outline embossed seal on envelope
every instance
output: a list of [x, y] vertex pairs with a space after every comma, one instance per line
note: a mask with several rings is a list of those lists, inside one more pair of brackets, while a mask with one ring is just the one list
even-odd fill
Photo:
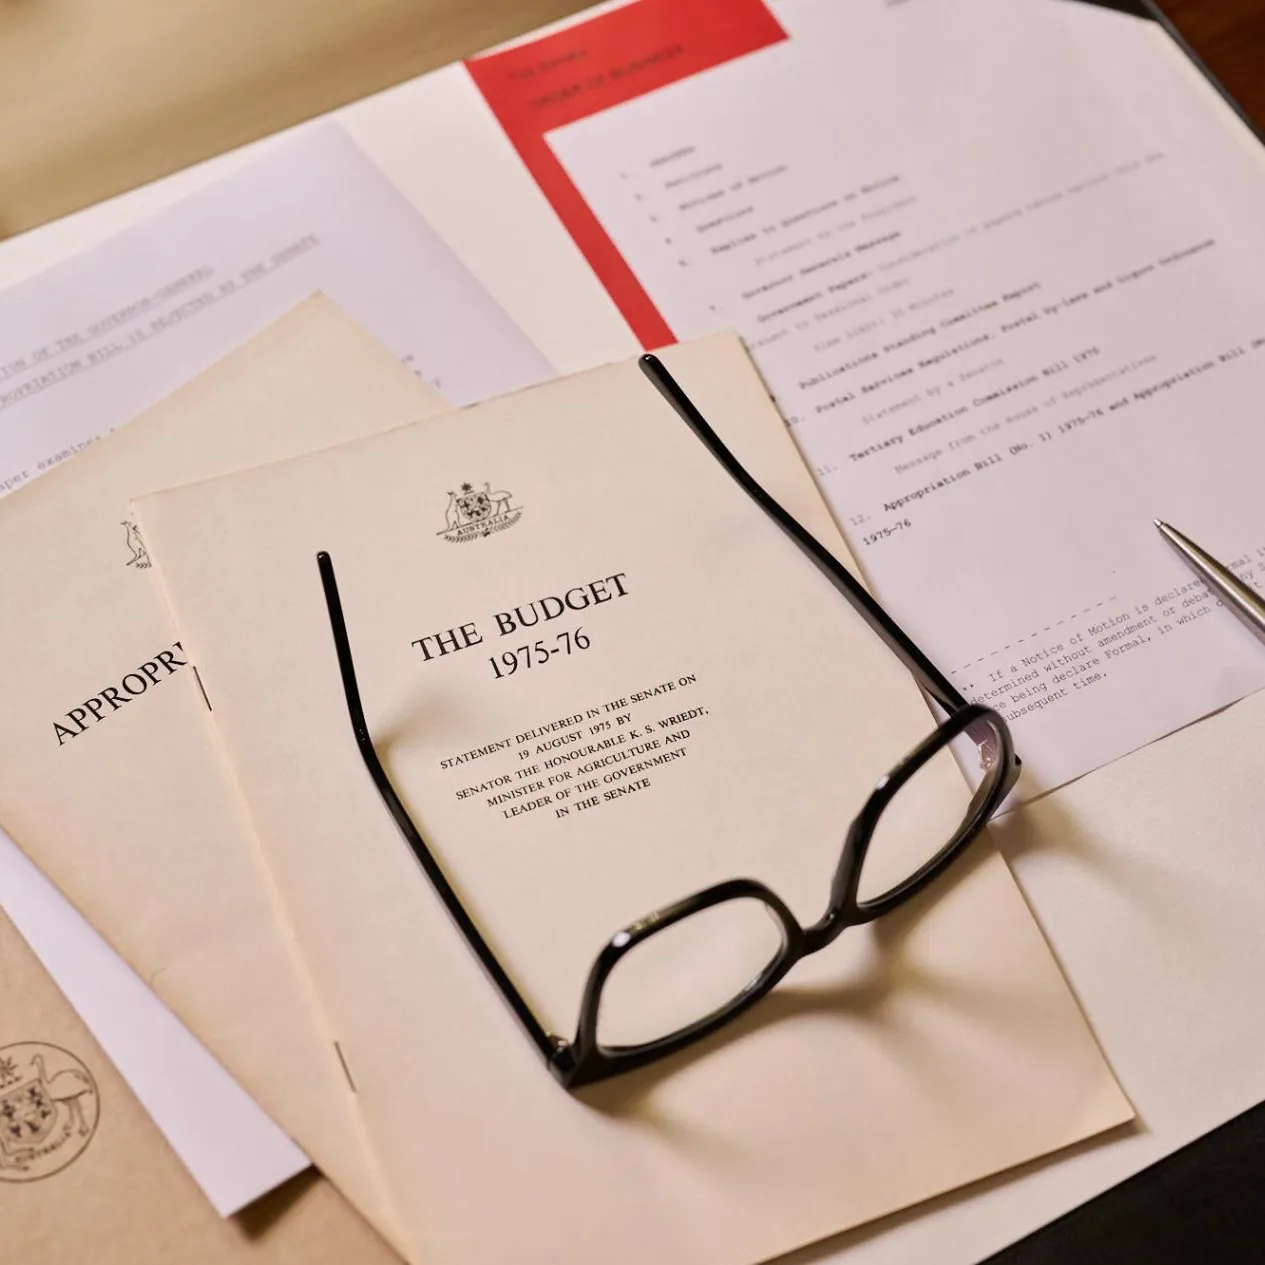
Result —
[[95, 1134], [99, 1118], [99, 1093], [94, 1079], [79, 1058], [57, 1046], [41, 1042], [26, 1042], [0, 1047], [0, 1182], [30, 1182], [56, 1175], [81, 1155]]

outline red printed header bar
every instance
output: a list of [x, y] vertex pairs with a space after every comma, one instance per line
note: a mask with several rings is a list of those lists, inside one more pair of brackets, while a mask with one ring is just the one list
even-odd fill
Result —
[[468, 61], [466, 66], [513, 145], [643, 346], [653, 348], [674, 341], [673, 333], [550, 149], [545, 133], [787, 38], [784, 31], [762, 0], [636, 0], [628, 5], [535, 41]]

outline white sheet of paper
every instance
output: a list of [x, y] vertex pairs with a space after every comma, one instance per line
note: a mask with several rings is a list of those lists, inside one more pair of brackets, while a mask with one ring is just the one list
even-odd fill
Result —
[[[259, 160], [88, 251], [0, 293], [0, 495], [26, 483], [160, 399], [319, 288], [333, 295], [418, 372], [461, 402], [494, 395], [552, 375], [550, 366], [400, 195], [335, 125], [324, 122], [269, 147]], [[304, 1155], [247, 1097], [77, 914], [4, 840], [0, 868], [0, 903], [84, 1018], [218, 1210], [227, 1216], [307, 1165]]]
[[310, 1165], [307, 1156], [258, 1106], [8, 837], [0, 831], [0, 904], [65, 996], [79, 1014], [218, 1213], [226, 1218]]
[[147, 408], [315, 291], [322, 290], [456, 405], [491, 397], [553, 376], [550, 365], [397, 191], [335, 125], [303, 129], [252, 164], [93, 249], [0, 294], [0, 493], [12, 490]]
[[1004, 0], [926, 0], [900, 5], [787, 0], [776, 8], [790, 39], [553, 132], [551, 144], [679, 338], [732, 327], [742, 332], [879, 597], [968, 697], [988, 701], [1011, 719], [1032, 790], [1048, 790], [1265, 685], [1265, 656], [1154, 534], [1153, 517], [1171, 519], [1251, 578], [1265, 559], [1255, 473], [1265, 456], [1257, 414], [1265, 386], [1265, 152], [1203, 103], [1185, 77], [1136, 38], [1096, 46], [1075, 37], [1082, 5]]

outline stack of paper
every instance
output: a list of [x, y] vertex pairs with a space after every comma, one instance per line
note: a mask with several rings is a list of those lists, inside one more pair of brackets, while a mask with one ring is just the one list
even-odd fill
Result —
[[[1002, 861], [984, 844], [962, 874], [913, 909], [805, 963], [775, 1004], [697, 1052], [572, 1098], [554, 1084], [400, 839], [355, 750], [315, 560], [324, 549], [336, 564], [373, 734], [382, 742], [393, 779], [437, 849], [443, 867], [550, 1031], [571, 1032], [591, 956], [616, 929], [709, 883], [745, 875], [767, 881], [807, 925], [822, 911], [846, 826], [878, 778], [927, 732], [927, 710], [901, 664], [709, 457], [631, 363], [623, 363], [320, 454], [140, 500], [137, 513], [181, 634], [201, 671], [214, 723], [252, 816], [256, 838], [348, 1063], [362, 1120], [412, 1261], [587, 1260], [758, 1261], [1124, 1122], [1131, 1115]], [[672, 349], [667, 360], [742, 459], [838, 549], [838, 537], [738, 340], [730, 336]], [[472, 488], [495, 487], [487, 514], [451, 512]], [[561, 753], [583, 737], [572, 781]]]
[[[35, 732], [7, 726], [3, 824], [258, 1101], [295, 1134], [363, 1211], [378, 1206], [356, 1127], [346, 1111], [346, 1078], [247, 846], [233, 854], [240, 818], [209, 744], [192, 755], [161, 739], [153, 753], [138, 752], [128, 703], [137, 702], [162, 732], [164, 703], [184, 682], [157, 688], [189, 662], [162, 626], [157, 645], [146, 635], [145, 612], [162, 609], [145, 580], [150, 561], [125, 504], [137, 478], [160, 485], [263, 460], [321, 440], [319, 414], [339, 419], [331, 440], [446, 407], [423, 374], [464, 401], [550, 376], [548, 364], [338, 130], [328, 126], [296, 138], [262, 162], [86, 254], [7, 292], [0, 301], [6, 425], [3, 455], [4, 516], [15, 585], [7, 604], [9, 678], [24, 695]], [[221, 1214], [231, 1213], [306, 1165], [306, 1155], [265, 1117], [29, 866], [0, 851], [0, 902], [47, 961]], [[328, 300], [313, 299], [165, 408], [181, 413], [156, 468], [132, 459], [125, 430], [114, 453], [75, 455], [321, 287], [337, 295], [392, 343], [395, 356], [356, 329]], [[298, 1128], [285, 1107], [288, 1094], [314, 1077], [327, 1087], [310, 1129]], [[159, 835], [166, 866], [132, 850]], [[365, 360], [386, 373], [362, 391]], [[199, 855], [216, 858], [215, 879], [208, 885]]]
[[[659, 1252], [679, 1261], [758, 1261], [1103, 1131], [1131, 1114], [1002, 861], [987, 842], [929, 900], [805, 966], [762, 1020], [687, 1057], [581, 1098], [564, 1094], [522, 1039], [384, 816], [349, 742], [313, 559], [326, 546], [342, 560], [376, 733], [399, 735], [390, 761], [475, 913], [553, 1029], [569, 1029], [592, 951], [619, 926], [713, 880], [754, 873], [781, 892], [805, 923], [820, 911], [847, 824], [875, 782], [931, 725], [917, 690], [890, 652], [746, 501], [628, 361], [437, 419], [440, 397], [322, 296], [310, 298], [167, 399], [6, 501], [0, 518], [8, 615], [0, 624], [7, 674], [0, 813], [16, 839], [86, 910], [378, 1231], [410, 1260], [472, 1261], [516, 1252], [548, 1261]], [[668, 357], [742, 459], [836, 551], [843, 544], [736, 337], [676, 348]], [[593, 759], [591, 786], [563, 771], [549, 736], [580, 718], [615, 759]], [[538, 645], [478, 645], [582, 607], [586, 613]], [[328, 451], [235, 477], [227, 472], [313, 449]], [[495, 530], [469, 530], [481, 492]], [[509, 755], [473, 769], [471, 752], [507, 750]], [[461, 346], [482, 337], [476, 305]], [[451, 659], [455, 628], [473, 654]]]
[[[24, 861], [0, 869], [0, 904], [41, 954], [219, 1211], [229, 1213], [312, 1160], [342, 1194], [317, 1181], [288, 1224], [247, 1242], [179, 1222], [209, 1261], [275, 1253], [372, 1261], [395, 1250], [412, 1262], [639, 1260], [750, 1265], [1102, 1134], [1133, 1114], [993, 840], [1011, 839], [1035, 903], [1113, 1056], [1132, 966], [1113, 976], [1073, 907], [1119, 922], [1112, 866], [1129, 866], [1136, 946], [1154, 942], [1136, 856], [1200, 815], [1196, 795], [1141, 826], [1111, 787], [1143, 801], [1172, 741], [1015, 813], [923, 898], [808, 960], [747, 1018], [684, 1055], [571, 1096], [554, 1084], [401, 840], [361, 762], [349, 724], [315, 554], [334, 559], [373, 741], [463, 902], [549, 1031], [570, 1037], [592, 956], [619, 928], [717, 880], [760, 878], [807, 924], [821, 914], [846, 828], [874, 784], [934, 723], [894, 656], [710, 459], [628, 359], [636, 344], [693, 335], [663, 357], [742, 461], [849, 567], [840, 521], [879, 589], [969, 694], [991, 700], [1031, 739], [1047, 787], [1195, 716], [1258, 682], [1256, 650], [1211, 618], [1134, 539], [1118, 490], [1211, 511], [1170, 453], [1189, 449], [1187, 390], [1218, 419], [1223, 483], [1255, 453], [1238, 420], [1263, 342], [1247, 264], [1261, 167], [1190, 83], [1121, 17], [1068, 6], [924, 3], [843, 13], [816, 0], [714, 5], [636, 1], [356, 108], [346, 126], [393, 175], [397, 189], [329, 122], [264, 144], [256, 157], [145, 192], [84, 222], [91, 236], [149, 209], [153, 217], [0, 295], [0, 676], [0, 823], [186, 1026], [121, 974], [128, 1019], [110, 1035], [88, 1007], [112, 958]], [[115, 1112], [87, 1036], [47, 1017], [40, 987], [15, 994], [0, 1042], [0, 1194], [65, 1159], [83, 1200], [114, 1198], [91, 1180]], [[1092, 1152], [1034, 1182], [1047, 1211], [1119, 1173]], [[1199, 667], [1160, 703], [1107, 707], [1145, 672]], [[931, 71], [996, 84], [1022, 105], [1002, 119], [983, 97], [959, 100]], [[1061, 497], [1075, 480], [1071, 546], [1027, 506]], [[964, 556], [977, 558], [968, 602], [944, 605]], [[1105, 863], [1090, 878], [1052, 851], [1061, 842]], [[1217, 507], [1249, 567], [1252, 525]], [[72, 1250], [25, 1223], [32, 1259]], [[1066, 718], [1099, 717], [1091, 743], [1067, 743]], [[1104, 69], [1127, 64], [1140, 96], [1126, 102]], [[0, 951], [32, 979], [24, 949], [0, 926]], [[479, 274], [475, 277], [415, 210], [423, 205]], [[1130, 580], [1073, 612], [1089, 581]], [[1191, 304], [1219, 313], [1192, 335], [1180, 314]], [[872, 1241], [875, 1261], [913, 1241], [893, 1233]], [[1177, 740], [1209, 759], [1211, 725]], [[958, 1257], [1004, 1241], [967, 1230]], [[1181, 174], [1200, 153], [1200, 192]]]

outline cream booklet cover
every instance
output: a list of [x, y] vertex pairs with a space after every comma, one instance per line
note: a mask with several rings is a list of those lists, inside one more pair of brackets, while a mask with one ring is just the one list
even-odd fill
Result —
[[[570, 1035], [593, 954], [622, 926], [705, 885], [737, 876], [764, 880], [806, 924], [822, 913], [845, 831], [876, 781], [932, 727], [923, 699], [889, 650], [725, 474], [631, 363], [622, 363], [327, 452], [142, 499], [136, 509], [187, 649], [194, 657], [288, 918], [344, 1050], [369, 1138], [417, 1265], [476, 1262], [755, 1262], [1092, 1135], [1132, 1116], [1006, 867], [986, 839], [922, 899], [808, 959], [745, 1020], [669, 1062], [569, 1095], [553, 1081], [406, 848], [363, 765], [349, 721], [315, 555], [327, 550], [336, 571], [370, 727], [391, 775], [472, 915], [550, 1030]], [[663, 358], [755, 474], [836, 551], [843, 546], [737, 338], [721, 336], [667, 351]]]
[[444, 409], [442, 398], [324, 297], [315, 296], [150, 411], [0, 504], [0, 674], [6, 703], [0, 715], [0, 823], [383, 1234], [393, 1234], [334, 1041], [283, 924], [277, 922], [264, 870], [217, 747], [196, 673], [150, 577], [148, 553], [128, 514], [129, 497], [139, 491], [198, 479], [410, 422]]
[[4, 914], [0, 911], [0, 1192], [3, 1259], [10, 1265], [400, 1265], [398, 1260], [329, 1183], [308, 1172], [234, 1217], [225, 1220], [213, 1209], [95, 1040]]

